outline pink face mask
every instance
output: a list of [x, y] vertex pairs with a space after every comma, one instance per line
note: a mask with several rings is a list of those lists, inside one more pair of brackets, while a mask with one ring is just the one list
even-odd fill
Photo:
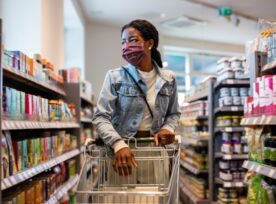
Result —
[[137, 66], [140, 62], [144, 56], [145, 54], [144, 49], [144, 45], [140, 43], [134, 42], [127, 42], [129, 43], [125, 43], [122, 48], [122, 56], [126, 61], [135, 66]]

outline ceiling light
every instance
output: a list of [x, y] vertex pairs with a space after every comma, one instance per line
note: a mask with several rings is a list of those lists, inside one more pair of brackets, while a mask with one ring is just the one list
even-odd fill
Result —
[[165, 13], [161, 13], [160, 16], [162, 18], [164, 18], [168, 15]]
[[168, 67], [168, 62], [166, 61], [163, 62], [163, 66], [164, 68]]

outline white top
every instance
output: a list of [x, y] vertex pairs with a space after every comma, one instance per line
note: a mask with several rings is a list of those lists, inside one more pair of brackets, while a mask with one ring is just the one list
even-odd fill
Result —
[[[146, 97], [150, 107], [152, 111], [154, 111], [155, 101], [155, 86], [157, 77], [157, 73], [155, 68], [154, 68], [149, 72], [145, 72], [138, 69], [137, 68], [138, 74], [141, 78], [146, 84], [147, 86], [147, 90]], [[149, 110], [146, 104], [145, 104], [143, 116], [142, 120], [138, 129], [140, 131], [148, 131], [151, 129], [152, 125], [152, 118]]]

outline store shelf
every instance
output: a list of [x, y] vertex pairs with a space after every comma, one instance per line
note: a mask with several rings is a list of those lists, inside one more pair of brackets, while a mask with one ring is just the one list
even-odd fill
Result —
[[204, 139], [188, 138], [183, 138], [182, 140], [182, 144], [188, 146], [188, 145], [195, 146], [208, 146], [208, 139]]
[[241, 125], [246, 126], [264, 125], [276, 125], [276, 116], [261, 116], [257, 117], [253, 117], [247, 118], [243, 118], [241, 122]]
[[245, 130], [244, 127], [216, 127], [215, 130], [216, 134], [218, 132], [243, 132]]
[[187, 162], [186, 162], [182, 160], [180, 160], [180, 162], [181, 166], [192, 173], [196, 175], [203, 173], [208, 173], [208, 171], [206, 170], [202, 170], [198, 169]]
[[276, 70], [276, 61], [274, 61], [270, 63], [265, 65], [262, 69], [261, 72], [264, 74], [275, 74]]
[[253, 171], [257, 173], [271, 178], [276, 179], [276, 167], [269, 166], [267, 165], [261, 164], [251, 161], [244, 161], [243, 166], [243, 168], [245, 168], [251, 171]]
[[242, 112], [244, 111], [244, 107], [242, 106], [227, 106], [223, 107], [219, 107], [215, 109], [215, 114], [219, 113], [220, 112]]
[[216, 178], [215, 181], [216, 183], [221, 185], [225, 188], [229, 188], [240, 187], [246, 187], [247, 185], [242, 181], [232, 181], [234, 182], [228, 181], [223, 181], [222, 179], [218, 178]]
[[248, 85], [248, 87], [250, 83], [249, 79], [225, 79], [227, 80], [220, 81], [215, 84], [214, 88], [217, 89], [221, 87], [230, 86], [235, 86], [233, 87], [239, 86], [237, 87], [246, 86]]
[[31, 121], [19, 121], [3, 120], [2, 123], [2, 130], [17, 130], [36, 129], [58, 129], [79, 128], [79, 124], [75, 122], [49, 122]]
[[11, 79], [18, 82], [23, 83], [28, 86], [38, 90], [46, 92], [50, 92], [56, 94], [64, 96], [66, 95], [63, 89], [49, 83], [38, 80], [34, 77], [28, 74], [20, 72], [19, 70], [12, 68], [6, 65], [3, 65], [3, 72], [4, 78], [9, 79]]
[[201, 200], [194, 195], [188, 188], [186, 188], [184, 184], [180, 182], [180, 186], [179, 184], [181, 192], [181, 193], [185, 194], [187, 198], [188, 197], [192, 202], [192, 203], [197, 204], [207, 204], [210, 202], [207, 200]]
[[218, 153], [215, 153], [215, 157], [218, 158], [222, 158], [224, 160], [239, 160], [248, 159], [248, 154], [225, 154], [220, 152], [216, 152]]
[[12, 176], [5, 178], [1, 180], [1, 190], [5, 190], [6, 189], [16, 185], [33, 177], [57, 165], [74, 157], [80, 154], [80, 150], [76, 149], [75, 149], [53, 159], [45, 162], [34, 167], [28, 169], [24, 171], [18, 173]]
[[57, 189], [56, 190], [52, 195], [49, 200], [44, 203], [45, 204], [57, 204], [60, 199], [67, 194], [69, 190], [73, 188], [77, 183], [79, 179], [79, 176], [78, 175], [71, 177], [69, 180]]
[[85, 102], [90, 104], [91, 105], [95, 105], [95, 104], [92, 99], [92, 97], [83, 93], [80, 94], [82, 100], [85, 101]]
[[207, 99], [208, 94], [207, 90], [205, 91], [200, 93], [196, 93], [191, 96], [186, 97], [185, 102], [186, 102], [190, 103], [198, 100], [202, 100]]
[[[184, 116], [182, 120], [188, 120], [192, 121], [197, 120], [207, 120], [208, 118], [208, 116], [196, 116], [186, 117]], [[200, 110], [202, 110], [201, 108]]]
[[92, 123], [92, 119], [87, 117], [81, 117], [80, 121], [83, 123]]

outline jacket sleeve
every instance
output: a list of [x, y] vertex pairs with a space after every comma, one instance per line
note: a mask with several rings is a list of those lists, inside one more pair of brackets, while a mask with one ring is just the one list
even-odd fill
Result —
[[170, 99], [168, 109], [166, 113], [166, 115], [164, 123], [161, 129], [166, 129], [172, 132], [174, 132], [178, 124], [180, 117], [181, 113], [179, 109], [178, 101], [178, 97], [177, 84], [175, 79], [174, 78], [174, 83], [173, 88], [174, 92], [173, 93], [170, 97]]
[[112, 116], [115, 110], [116, 106], [117, 95], [112, 79], [111, 72], [109, 71], [106, 75], [101, 92], [100, 93], [97, 105], [97, 108], [94, 114], [93, 119], [93, 124], [96, 128], [96, 130], [101, 138], [102, 138], [105, 144], [112, 147], [114, 144], [122, 140], [122, 138], [117, 132], [114, 128], [112, 123], [111, 122]]

